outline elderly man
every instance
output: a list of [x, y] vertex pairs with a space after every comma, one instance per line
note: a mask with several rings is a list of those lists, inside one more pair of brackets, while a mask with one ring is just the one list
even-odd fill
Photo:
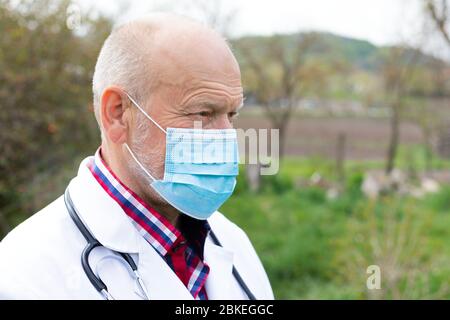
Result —
[[63, 195], [20, 225], [0, 242], [0, 298], [7, 299], [259, 299], [272, 299], [273, 295], [266, 273], [246, 234], [216, 210], [230, 197], [235, 186], [238, 167], [236, 133], [232, 126], [232, 120], [243, 101], [239, 67], [225, 40], [212, 30], [196, 22], [175, 15], [156, 14], [134, 21], [116, 28], [106, 40], [99, 55], [93, 79], [94, 107], [102, 138], [101, 145], [94, 155], [85, 159]]

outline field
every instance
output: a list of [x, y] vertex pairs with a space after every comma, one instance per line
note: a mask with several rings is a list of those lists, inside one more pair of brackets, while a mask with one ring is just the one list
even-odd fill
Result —
[[[363, 160], [384, 159], [387, 147], [389, 128], [389, 119], [385, 118], [343, 117], [306, 117], [298, 115], [291, 118], [287, 135], [286, 148], [287, 154], [293, 156], [315, 156], [334, 157], [336, 150], [336, 144], [339, 133], [344, 133], [347, 137], [347, 158], [355, 160]], [[403, 145], [413, 145], [422, 143], [423, 137], [419, 126], [412, 122], [404, 122], [400, 128], [400, 138]], [[248, 114], [242, 113], [236, 122], [236, 126], [243, 129], [252, 128], [270, 128], [270, 123], [261, 115]]]

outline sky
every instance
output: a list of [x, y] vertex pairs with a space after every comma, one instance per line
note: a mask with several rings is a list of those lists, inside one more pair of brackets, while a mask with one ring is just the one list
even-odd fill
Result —
[[[269, 35], [275, 33], [287, 33], [299, 31], [326, 31], [350, 37], [367, 40], [378, 45], [386, 45], [405, 42], [415, 45], [420, 42], [425, 43], [426, 51], [450, 58], [450, 53], [445, 51], [440, 38], [432, 38], [424, 36], [423, 11], [423, 0], [253, 0], [217, 0], [220, 8], [221, 15], [225, 15], [230, 12], [235, 12], [233, 21], [230, 25], [229, 36], [235, 37], [252, 34]], [[102, 13], [116, 16], [118, 23], [141, 16], [147, 12], [156, 11], [171, 11], [190, 16], [198, 20], [204, 20], [204, 16], [196, 3], [214, 4], [214, 0], [155, 0], [151, 1], [133, 0], [122, 0], [113, 2], [109, 0], [74, 0], [84, 8], [94, 8]]]

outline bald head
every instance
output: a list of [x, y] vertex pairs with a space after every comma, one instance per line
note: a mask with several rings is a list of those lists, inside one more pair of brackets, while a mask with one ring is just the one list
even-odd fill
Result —
[[[240, 76], [239, 67], [225, 39], [215, 31], [201, 24], [190, 19], [172, 14], [165, 14], [159, 13], [149, 15], [143, 18], [126, 23], [114, 29], [104, 44], [98, 58], [93, 79], [94, 106], [96, 117], [99, 122], [101, 118], [99, 114], [102, 94], [107, 87], [112, 85], [119, 86], [143, 104], [150, 104], [152, 95], [161, 87], [182, 90], [186, 90], [202, 81], [223, 81], [232, 80], [236, 86], [240, 88]], [[170, 92], [169, 98], [173, 104], [176, 92]]]

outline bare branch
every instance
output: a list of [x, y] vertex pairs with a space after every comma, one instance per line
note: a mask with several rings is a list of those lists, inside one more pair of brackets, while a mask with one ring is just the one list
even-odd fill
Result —
[[432, 19], [448, 44], [450, 45], [450, 31], [446, 28], [448, 28], [447, 24], [449, 23], [449, 15], [448, 4], [447, 0], [440, 0], [440, 6], [436, 5], [437, 0], [426, 0], [426, 7], [429, 14]]

